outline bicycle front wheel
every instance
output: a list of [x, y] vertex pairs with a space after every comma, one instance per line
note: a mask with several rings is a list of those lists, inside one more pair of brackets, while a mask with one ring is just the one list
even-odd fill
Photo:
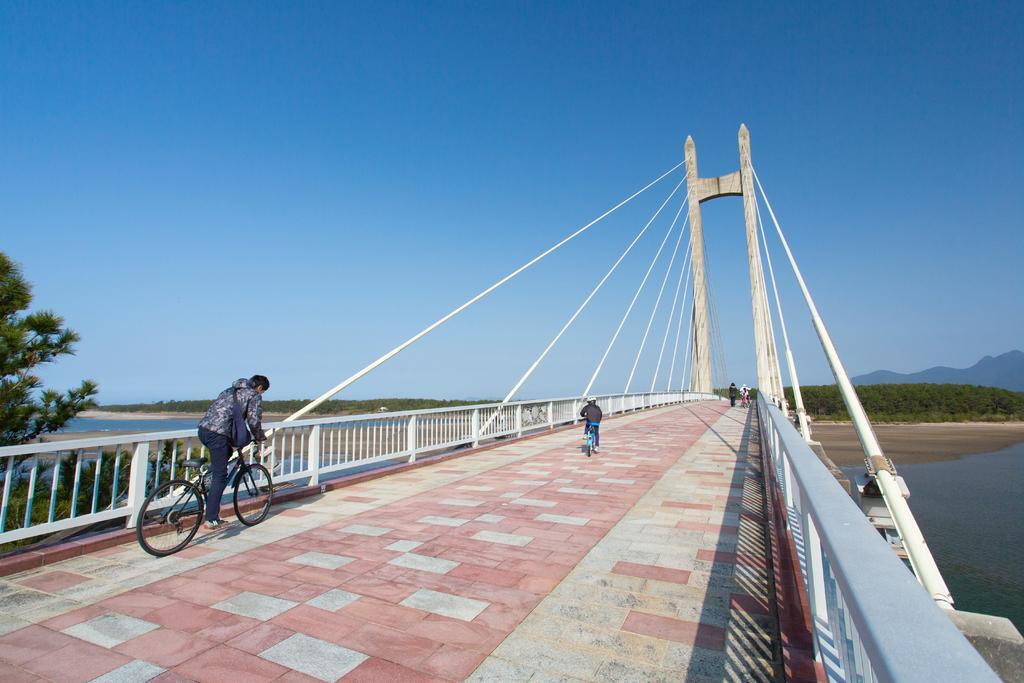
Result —
[[147, 553], [159, 557], [170, 555], [183, 549], [194, 537], [203, 519], [204, 513], [204, 498], [197, 485], [185, 480], [172, 480], [161, 485], [147, 496], [136, 520], [136, 536], [139, 544]]
[[235, 513], [240, 522], [248, 526], [256, 525], [264, 520], [269, 512], [273, 496], [273, 489], [271, 476], [269, 470], [261, 464], [253, 463], [242, 467], [235, 479], [233, 498], [233, 502]]

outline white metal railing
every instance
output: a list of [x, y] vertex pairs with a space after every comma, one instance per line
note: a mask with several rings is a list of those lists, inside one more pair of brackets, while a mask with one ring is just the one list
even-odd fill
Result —
[[786, 418], [782, 411], [759, 394], [757, 402], [761, 445], [766, 451], [776, 493], [785, 504], [788, 532], [793, 539], [814, 625], [815, 654], [830, 681], [933, 683], [937, 681], [999, 681], [998, 677], [926, 592]]
[[[133, 527], [135, 514], [146, 497], [160, 482], [184, 476], [181, 460], [206, 454], [195, 429], [191, 429], [0, 447], [0, 469], [3, 479], [0, 507], [0, 544], [76, 529], [123, 517]], [[415, 460], [417, 456], [498, 438], [512, 437], [577, 421], [581, 403], [579, 398], [562, 398], [411, 411], [310, 419], [264, 424], [273, 433], [256, 454], [272, 471], [275, 482], [304, 481], [314, 485], [345, 470], [397, 459]], [[602, 396], [597, 401], [607, 415], [687, 401], [718, 399], [714, 395], [685, 392], [650, 393]]]

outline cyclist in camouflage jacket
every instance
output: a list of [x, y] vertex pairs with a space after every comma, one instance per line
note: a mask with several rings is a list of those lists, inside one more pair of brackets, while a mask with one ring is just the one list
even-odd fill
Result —
[[205, 415], [199, 423], [199, 427], [224, 436], [231, 436], [232, 409], [235, 398], [234, 394], [237, 390], [237, 400], [244, 410], [246, 423], [255, 441], [261, 441], [265, 439], [261, 425], [262, 413], [262, 399], [261, 394], [270, 386], [268, 381], [262, 390], [258, 389], [256, 380], [263, 376], [257, 375], [249, 379], [241, 378], [235, 381], [229, 388], [222, 391], [207, 411]]
[[199, 439], [210, 451], [210, 481], [207, 494], [205, 517], [207, 528], [216, 528], [223, 523], [220, 519], [220, 503], [226, 483], [227, 463], [232, 450], [231, 437], [233, 403], [236, 399], [243, 408], [246, 423], [254, 440], [263, 441], [266, 437], [262, 429], [262, 393], [269, 389], [270, 382], [264, 375], [255, 375], [249, 379], [242, 378], [235, 381], [232, 386], [220, 393], [198, 425]]

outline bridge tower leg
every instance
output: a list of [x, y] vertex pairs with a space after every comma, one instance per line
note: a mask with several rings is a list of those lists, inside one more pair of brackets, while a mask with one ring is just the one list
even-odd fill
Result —
[[699, 196], [694, 190], [698, 180], [697, 164], [695, 146], [692, 136], [688, 136], [685, 145], [685, 155], [687, 179], [692, 271], [694, 285], [693, 326], [693, 344], [690, 387], [691, 391], [709, 393], [713, 391], [710, 339], [708, 320], [702, 222]]
[[781, 399], [783, 395], [781, 377], [770, 312], [768, 305], [759, 244], [756, 202], [754, 191], [749, 132], [745, 124], [741, 124], [738, 135], [740, 160], [740, 176], [748, 254], [748, 262], [751, 290], [758, 383], [759, 389]]

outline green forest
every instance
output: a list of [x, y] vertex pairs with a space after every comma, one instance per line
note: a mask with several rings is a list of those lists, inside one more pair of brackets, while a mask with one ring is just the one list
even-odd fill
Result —
[[[871, 420], [878, 422], [939, 422], [984, 421], [999, 422], [1024, 420], [1024, 394], [994, 387], [948, 384], [880, 384], [856, 386], [856, 391]], [[848, 421], [849, 417], [836, 385], [801, 386], [804, 404], [809, 415], [820, 420]], [[793, 405], [793, 390], [787, 387], [785, 391], [788, 401]]]
[[[485, 400], [443, 400], [416, 398], [377, 398], [364, 400], [329, 400], [320, 405], [311, 412], [316, 415], [340, 415], [372, 413], [384, 405], [390, 412], [440, 408], [497, 402], [493, 399]], [[213, 399], [201, 400], [161, 401], [153, 403], [101, 405], [102, 410], [131, 413], [136, 412], [201, 413], [206, 411]], [[300, 400], [263, 400], [263, 410], [267, 413], [291, 414], [308, 404], [312, 399]]]

